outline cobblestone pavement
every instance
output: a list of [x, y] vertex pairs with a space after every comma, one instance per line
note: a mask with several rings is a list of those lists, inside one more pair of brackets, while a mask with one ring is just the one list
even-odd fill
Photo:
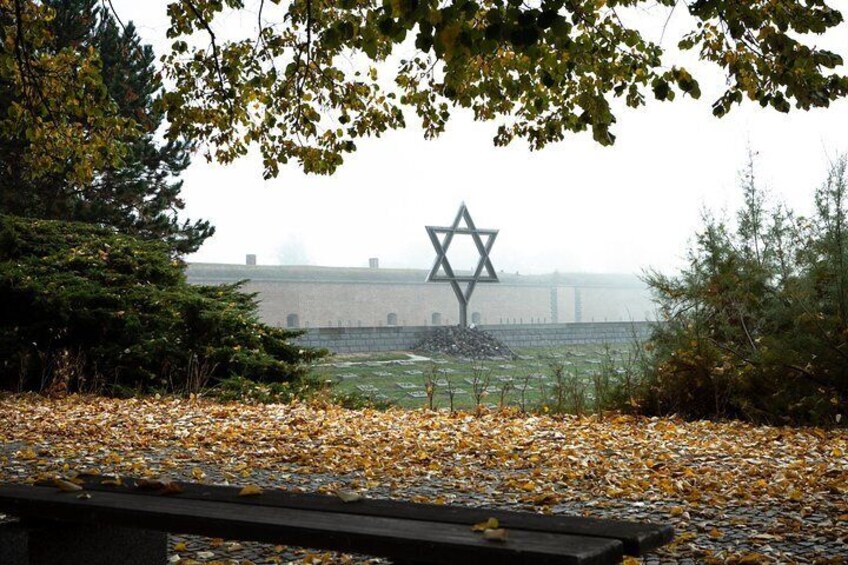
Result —
[[[640, 561], [650, 565], [710, 563], [791, 563], [835, 565], [848, 563], [848, 519], [838, 505], [845, 502], [836, 498], [834, 507], [811, 508], [787, 503], [780, 508], [752, 505], [728, 505], [721, 508], [706, 507], [681, 511], [683, 504], [673, 500], [659, 503], [583, 497], [558, 504], [550, 509], [552, 513], [559, 513], [674, 524], [677, 536], [674, 544]], [[488, 492], [468, 492], [465, 486], [423, 477], [412, 487], [395, 488], [391, 485], [373, 485], [360, 475], [333, 476], [298, 472], [297, 466], [287, 466], [273, 472], [261, 470], [242, 477], [234, 477], [213, 466], [193, 464], [188, 460], [183, 468], [169, 467], [163, 474], [172, 479], [193, 481], [202, 473], [202, 480], [211, 483], [247, 483], [302, 492], [330, 492], [340, 488], [361, 489], [368, 483], [367, 496], [374, 498], [394, 498], [419, 501], [443, 500], [448, 503], [531, 511], [535, 509], [492, 489]], [[387, 563], [387, 561], [360, 556], [344, 555], [248, 542], [174, 535], [169, 539], [171, 563], [202, 563], [255, 564], [278, 563]], [[0, 460], [6, 480], [22, 480], [59, 467], [67, 469], [90, 469], [95, 458], [80, 454], [76, 460], [51, 461], [47, 458], [27, 461], [15, 457], [15, 453], [24, 448], [42, 449], [48, 446], [26, 446], [14, 443], [0, 443]], [[143, 453], [141, 465], [155, 472], [163, 461], [178, 460], [181, 454], [161, 452]]]

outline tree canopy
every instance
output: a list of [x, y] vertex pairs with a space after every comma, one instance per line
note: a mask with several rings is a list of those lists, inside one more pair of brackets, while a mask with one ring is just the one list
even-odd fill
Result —
[[[36, 51], [41, 62], [61, 57], [78, 62], [90, 58], [92, 73], [87, 83], [63, 100], [60, 92], [44, 90], [47, 106], [46, 123], [29, 116], [33, 123], [22, 129], [10, 123], [0, 134], [0, 213], [44, 219], [74, 220], [111, 226], [125, 233], [167, 241], [175, 254], [193, 252], [213, 231], [207, 222], [180, 221], [177, 214], [184, 206], [179, 194], [182, 184], [178, 177], [190, 163], [191, 144], [179, 136], [164, 142], [160, 137], [164, 115], [157, 101], [162, 94], [162, 80], [155, 66], [155, 55], [151, 47], [141, 42], [132, 23], [122, 29], [100, 0], [48, 0], [43, 3], [47, 25], [41, 32], [42, 42]], [[20, 116], [32, 101], [26, 88], [10, 88], [0, 100], [0, 115]], [[42, 154], [45, 148], [37, 132], [49, 129], [67, 138], [56, 141], [62, 150], [57, 154]], [[44, 68], [33, 68], [33, 87], [46, 88], [52, 84]], [[82, 159], [95, 144], [101, 144], [104, 155], [112, 154], [112, 159]], [[72, 103], [86, 105], [77, 112], [72, 112]], [[109, 137], [98, 139], [99, 130], [109, 131]], [[87, 104], [100, 105], [98, 114]], [[125, 126], [109, 130], [108, 123]]]
[[[405, 126], [408, 114], [415, 113], [428, 138], [441, 134], [453, 108], [468, 108], [478, 120], [498, 121], [494, 143], [504, 145], [519, 137], [536, 150], [573, 132], [591, 131], [594, 139], [605, 146], [614, 142], [612, 102], [618, 97], [636, 109], [649, 99], [671, 100], [684, 94], [700, 97], [699, 79], [630, 23], [632, 11], [650, 5], [664, 6], [663, 19], [674, 9], [687, 9], [695, 25], [678, 40], [678, 47], [721, 69], [727, 78], [726, 89], [713, 103], [713, 113], [720, 118], [747, 99], [781, 112], [827, 106], [848, 93], [848, 77], [838, 71], [842, 56], [816, 46], [815, 36], [843, 25], [843, 15], [821, 0], [373, 0], [174, 0], [168, 4], [172, 48], [161, 60], [170, 88], [162, 100], [171, 138], [187, 137], [205, 146], [207, 159], [227, 163], [245, 154], [254, 145], [260, 149], [268, 178], [277, 175], [282, 164], [295, 160], [307, 173], [333, 173], [362, 138]], [[76, 84], [86, 99], [66, 110], [79, 113], [98, 107], [91, 119], [100, 127], [82, 145], [58, 150], [67, 161], [88, 150], [101, 160], [121, 159], [121, 148], [101, 143], [112, 131], [129, 127], [97, 87], [95, 54], [42, 54], [43, 21], [50, 10], [37, 0], [0, 0], [5, 47], [0, 74], [36, 104], [17, 109], [4, 126], [22, 128], [30, 137], [55, 141], [73, 134], [64, 123], [64, 109], [44, 100], [68, 100], [67, 83]], [[59, 81], [40, 69], [64, 65], [79, 67], [83, 72]], [[255, 21], [252, 30], [234, 29], [226, 24], [233, 10]]]
[[[265, 160], [265, 175], [276, 176], [279, 164], [295, 158], [307, 172], [332, 173], [354, 148], [358, 138], [405, 125], [403, 108], [413, 108], [429, 138], [443, 132], [452, 107], [469, 108], [476, 119], [499, 121], [494, 143], [501, 146], [522, 137], [533, 150], [562, 139], [569, 132], [591, 131], [597, 143], [613, 144], [611, 98], [622, 97], [631, 108], [643, 105], [649, 96], [668, 101], [680, 94], [700, 96], [699, 81], [686, 69], [664, 59], [664, 50], [626, 22], [626, 10], [656, 4], [688, 10], [698, 24], [679, 41], [679, 46], [724, 69], [728, 87], [712, 107], [715, 115], [722, 116], [746, 98], [786, 113], [793, 104], [802, 109], [825, 106], [848, 93], [848, 77], [830, 72], [842, 63], [841, 56], [819, 48], [800, 34], [820, 34], [843, 23], [842, 15], [823, 0], [534, 0], [304, 0], [247, 3], [243, 0], [184, 0], [169, 4], [173, 50], [165, 59], [166, 72], [176, 85], [166, 99], [172, 130], [209, 142], [213, 158], [226, 162], [244, 153], [252, 142], [259, 145]], [[224, 41], [216, 34], [228, 9], [255, 11], [258, 34]], [[394, 76], [385, 81], [376, 71], [395, 64]], [[195, 33], [205, 34], [209, 42], [194, 37]]]

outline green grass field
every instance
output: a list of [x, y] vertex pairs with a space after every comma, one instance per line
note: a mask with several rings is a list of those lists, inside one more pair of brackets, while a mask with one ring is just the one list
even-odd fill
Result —
[[555, 383], [553, 365], [563, 365], [565, 379], [583, 384], [589, 399], [592, 395], [593, 375], [603, 371], [614, 374], [623, 373], [632, 355], [631, 345], [627, 344], [592, 344], [554, 348], [516, 350], [519, 359], [513, 361], [499, 360], [476, 361], [439, 355], [427, 356], [403, 352], [364, 354], [334, 355], [327, 362], [315, 368], [315, 375], [325, 381], [331, 382], [337, 391], [343, 393], [358, 393], [372, 400], [409, 408], [428, 407], [430, 400], [427, 393], [427, 381], [434, 384], [434, 407], [445, 408], [450, 407], [450, 391], [453, 390], [454, 408], [463, 409], [474, 408], [479, 395], [481, 403], [489, 406], [508, 405], [530, 408], [538, 407], [542, 398], [548, 398]]

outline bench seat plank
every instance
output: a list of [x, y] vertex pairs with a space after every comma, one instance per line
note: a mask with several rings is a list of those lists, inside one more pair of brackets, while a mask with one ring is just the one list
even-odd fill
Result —
[[[493, 516], [507, 529], [516, 529], [610, 539], [615, 539], [622, 542], [625, 555], [641, 556], [673, 540], [673, 528], [669, 526], [571, 516], [534, 514], [529, 512], [520, 512], [449, 505], [425, 504], [383, 499], [366, 499], [353, 503], [345, 503], [336, 496], [328, 495], [285, 492], [278, 489], [266, 490], [259, 496], [238, 497], [239, 487], [203, 485], [192, 483], [178, 483], [184, 491], [180, 494], [170, 495], [178, 498], [208, 500], [264, 506], [291, 508], [360, 515], [380, 516], [468, 525], [483, 522]], [[123, 479], [124, 486], [102, 485], [102, 478], [90, 477], [83, 484], [89, 490], [145, 494], [150, 492], [134, 488], [133, 479]]]
[[454, 563], [466, 560], [490, 564], [553, 564], [596, 565], [620, 562], [623, 554], [622, 544], [615, 540], [509, 528], [509, 539], [505, 542], [488, 541], [464, 524], [320, 511], [265, 505], [251, 506], [229, 502], [165, 496], [140, 496], [117, 492], [91, 492], [89, 498], [80, 498], [78, 493], [65, 493], [53, 487], [2, 485], [0, 489], [0, 510], [24, 518], [45, 518], [93, 524], [104, 523], [125, 527], [302, 546], [365, 554], [415, 562]]

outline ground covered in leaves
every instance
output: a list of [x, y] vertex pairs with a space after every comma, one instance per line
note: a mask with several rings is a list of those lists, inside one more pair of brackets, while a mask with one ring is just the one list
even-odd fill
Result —
[[[121, 400], [76, 396], [55, 401], [35, 396], [0, 396], [0, 465], [3, 481], [24, 481], [84, 471], [232, 483], [311, 491], [357, 490], [366, 496], [467, 504], [673, 523], [678, 534], [675, 543], [644, 561], [650, 563], [846, 563], [848, 549], [848, 431], [755, 427], [739, 423], [682, 422], [670, 419], [545, 417], [493, 411], [475, 415], [418, 410], [352, 411], [337, 407], [304, 404], [257, 406], [179, 399]], [[350, 557], [292, 551], [287, 548], [191, 538], [173, 538], [173, 561], [278, 562], [298, 558], [309, 563], [357, 560]]]

